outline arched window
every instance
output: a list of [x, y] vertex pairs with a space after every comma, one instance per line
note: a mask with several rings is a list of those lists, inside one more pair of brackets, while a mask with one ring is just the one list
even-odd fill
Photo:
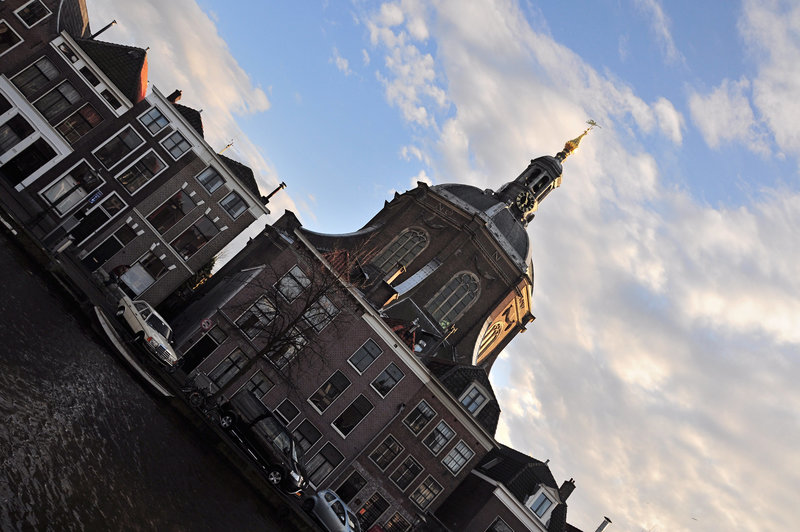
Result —
[[375, 266], [385, 273], [390, 273], [399, 262], [406, 267], [416, 258], [426, 246], [428, 241], [427, 234], [421, 230], [413, 229], [408, 229], [403, 232], [394, 240], [379, 254], [373, 262]]
[[479, 280], [473, 273], [463, 272], [456, 275], [425, 305], [425, 309], [433, 316], [443, 329], [446, 329], [468, 309], [477, 298], [479, 290]]

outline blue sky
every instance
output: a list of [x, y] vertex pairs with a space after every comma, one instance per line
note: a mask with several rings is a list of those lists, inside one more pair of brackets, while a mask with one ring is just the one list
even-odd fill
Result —
[[789, 0], [729, 1], [600, 0], [580, 3], [489, 0], [298, 2], [88, 0], [93, 28], [115, 17], [120, 22], [102, 38], [149, 48], [150, 81], [164, 93], [183, 88], [183, 103], [202, 109], [208, 141], [221, 148], [233, 137], [236, 144], [227, 154], [255, 168], [265, 194], [282, 180], [289, 185], [270, 205], [276, 216], [291, 208], [310, 230], [345, 233], [361, 227], [395, 191], [409, 190], [419, 180], [435, 183], [457, 182], [495, 188], [518, 175], [532, 157], [555, 153], [592, 118], [601, 125], [566, 162], [562, 187], [546, 199], [529, 228], [535, 269], [534, 324], [504, 352], [491, 377], [504, 409], [497, 438], [549, 463], [558, 480], [574, 477], [578, 488], [570, 499], [569, 521], [590, 532], [608, 515], [617, 531], [793, 530], [800, 517], [795, 495], [800, 492], [800, 396], [796, 384], [800, 376], [800, 253], [795, 228], [800, 225], [800, 128], [800, 6]]

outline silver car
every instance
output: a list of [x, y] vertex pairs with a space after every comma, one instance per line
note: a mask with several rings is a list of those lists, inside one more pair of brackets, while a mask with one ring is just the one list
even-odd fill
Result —
[[303, 500], [302, 505], [303, 510], [313, 515], [326, 530], [330, 532], [361, 532], [360, 524], [356, 516], [338, 496], [334, 491], [326, 489], [318, 492], [313, 496]]
[[157, 359], [169, 369], [174, 369], [179, 360], [177, 354], [171, 344], [172, 338], [172, 330], [166, 322], [147, 302], [139, 300], [133, 301], [128, 296], [124, 296], [119, 302], [116, 314], [123, 319], [133, 333], [136, 340], [143, 343], [146, 349]]

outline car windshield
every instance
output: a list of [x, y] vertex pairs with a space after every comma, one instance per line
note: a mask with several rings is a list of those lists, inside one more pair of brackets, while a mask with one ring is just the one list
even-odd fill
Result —
[[341, 523], [345, 524], [346, 520], [346, 513], [344, 507], [340, 501], [336, 500], [331, 504], [331, 508], [339, 519]]
[[266, 417], [256, 422], [252, 428], [253, 432], [271, 443], [285, 454], [290, 454], [291, 448], [291, 438], [278, 421], [272, 417]]
[[352, 512], [348, 510], [347, 512], [348, 522], [348, 527], [355, 532], [361, 532], [360, 524], [356, 517]]
[[169, 340], [171, 334], [171, 330], [169, 326], [165, 323], [155, 314], [151, 314], [146, 320], [147, 324], [155, 330], [165, 338], [165, 339]]

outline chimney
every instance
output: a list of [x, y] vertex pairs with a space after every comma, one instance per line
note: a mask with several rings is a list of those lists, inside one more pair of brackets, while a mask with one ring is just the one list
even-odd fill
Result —
[[182, 95], [182, 91], [178, 89], [177, 89], [167, 97], [168, 101], [174, 104], [180, 100]]
[[611, 519], [606, 516], [604, 516], [604, 520], [598, 527], [595, 532], [603, 532], [604, 529], [612, 522]]
[[565, 502], [574, 490], [575, 486], [574, 479], [570, 478], [569, 480], [563, 482], [559, 490], [559, 495], [561, 499], [561, 502]]

